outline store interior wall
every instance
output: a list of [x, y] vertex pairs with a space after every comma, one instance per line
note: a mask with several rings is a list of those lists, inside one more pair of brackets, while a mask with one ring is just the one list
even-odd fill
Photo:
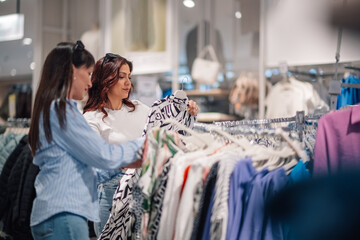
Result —
[[[266, 66], [277, 66], [279, 62], [286, 61], [290, 66], [322, 64], [335, 62], [335, 56], [338, 38], [338, 29], [330, 24], [330, 20], [334, 4], [336, 8], [340, 10], [345, 1], [333, 0], [318, 0], [314, 1], [310, 0], [270, 0], [266, 2], [266, 19], [265, 24], [266, 34], [265, 38], [266, 60]], [[347, 29], [344, 29], [342, 35], [340, 60], [347, 62], [360, 60], [360, 35], [351, 32]], [[348, 0], [348, 4], [357, 0]]]

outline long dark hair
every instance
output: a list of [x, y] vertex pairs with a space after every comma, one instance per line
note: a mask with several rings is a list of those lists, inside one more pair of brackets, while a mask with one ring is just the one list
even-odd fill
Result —
[[52, 139], [52, 136], [50, 124], [50, 107], [53, 100], [58, 99], [55, 103], [55, 109], [60, 125], [63, 130], [66, 126], [66, 98], [71, 89], [73, 80], [73, 64], [77, 69], [85, 65], [87, 68], [93, 66], [95, 62], [91, 53], [84, 49], [84, 45], [79, 40], [76, 44], [68, 42], [59, 43], [48, 55], [43, 66], [42, 73], [38, 89], [36, 95], [31, 120], [31, 124], [29, 132], [29, 143], [31, 147], [33, 156], [35, 155], [35, 151], [41, 147], [39, 139], [39, 126], [40, 116], [43, 115], [43, 125], [46, 138], [49, 143]]
[[[102, 58], [96, 62], [92, 76], [92, 88], [88, 92], [89, 97], [87, 103], [85, 104], [83, 112], [101, 110], [104, 114], [103, 119], [108, 116], [108, 114], [105, 109], [105, 107], [109, 102], [108, 93], [111, 88], [119, 81], [119, 72], [122, 65], [127, 64], [132, 72], [133, 68], [132, 62], [129, 61], [125, 58], [118, 55], [111, 54], [112, 58], [111, 56], [108, 60], [106, 56]], [[135, 111], [135, 105], [128, 99], [133, 89], [133, 85], [131, 83], [131, 89], [130, 89], [128, 97], [122, 100], [123, 104], [131, 108], [130, 112]]]

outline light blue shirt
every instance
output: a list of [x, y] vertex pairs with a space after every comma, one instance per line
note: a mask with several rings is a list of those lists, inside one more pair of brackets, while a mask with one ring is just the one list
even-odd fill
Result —
[[[84, 217], [95, 222], [99, 222], [99, 206], [97, 194], [97, 184], [106, 181], [114, 175], [120, 173], [120, 167], [123, 167], [135, 161], [137, 150], [141, 147], [144, 142], [143, 138], [127, 142], [120, 145], [110, 145], [97, 133], [90, 127], [82, 115], [77, 109], [76, 102], [69, 99], [66, 108], [66, 128], [61, 130], [55, 109], [54, 100], [50, 108], [50, 125], [52, 133], [52, 141], [48, 143], [45, 136], [42, 120], [40, 117], [39, 133], [40, 149], [36, 151], [33, 161], [40, 169], [35, 181], [36, 197], [33, 203], [30, 226], [36, 225], [56, 214], [62, 212], [70, 212]], [[116, 169], [112, 171], [102, 171], [98, 169], [105, 169], [107, 170]]]

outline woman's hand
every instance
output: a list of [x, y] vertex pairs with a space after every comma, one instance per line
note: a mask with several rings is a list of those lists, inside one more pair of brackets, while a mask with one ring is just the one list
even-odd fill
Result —
[[199, 111], [199, 107], [197, 106], [196, 102], [192, 101], [194, 100], [189, 100], [189, 105], [188, 110], [190, 114], [190, 115], [195, 116], [197, 115]]
[[141, 168], [142, 166], [142, 159], [139, 159], [134, 162], [124, 167], [125, 168]]

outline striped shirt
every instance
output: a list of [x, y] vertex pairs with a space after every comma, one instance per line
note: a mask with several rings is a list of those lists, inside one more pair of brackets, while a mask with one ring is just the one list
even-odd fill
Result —
[[[36, 152], [33, 161], [35, 165], [39, 166], [40, 170], [35, 182], [36, 197], [33, 203], [30, 226], [34, 226], [46, 220], [57, 213], [66, 212], [77, 214], [95, 222], [99, 222], [99, 206], [97, 194], [97, 184], [106, 181], [114, 175], [120, 172], [119, 168], [128, 165], [136, 160], [136, 151], [144, 144], [144, 139], [140, 138], [136, 140], [127, 142], [120, 145], [113, 145], [109, 144], [97, 133], [89, 126], [83, 116], [77, 109], [76, 102], [69, 99], [66, 108], [66, 125], [65, 129], [61, 129], [56, 113], [54, 101], [50, 108], [50, 125], [52, 133], [52, 141], [48, 143], [45, 136], [42, 118], [40, 118], [39, 129], [39, 140], [42, 146]], [[116, 169], [112, 171], [102, 171], [98, 169], [105, 169], [107, 170]]]

